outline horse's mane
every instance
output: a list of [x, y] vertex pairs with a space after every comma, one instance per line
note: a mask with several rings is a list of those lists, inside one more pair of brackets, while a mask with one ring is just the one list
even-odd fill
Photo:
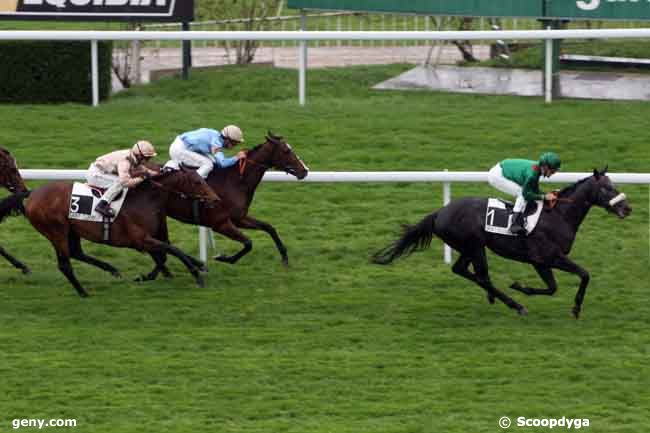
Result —
[[275, 143], [279, 143], [284, 138], [281, 136], [277, 136], [273, 134], [273, 133], [269, 131], [266, 136], [267, 140], [266, 142], [259, 144], [253, 148], [249, 150], [248, 151], [248, 152], [253, 154], [258, 151], [263, 146], [270, 141]]
[[584, 183], [592, 178], [594, 176], [591, 176], [584, 178], [571, 185], [566, 186], [566, 187], [559, 191], [559, 196], [562, 196], [569, 195], [575, 192], [578, 187]]

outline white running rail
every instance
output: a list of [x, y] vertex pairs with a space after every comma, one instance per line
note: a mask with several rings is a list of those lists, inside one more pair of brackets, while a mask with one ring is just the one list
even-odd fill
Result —
[[[299, 41], [300, 72], [299, 77], [299, 103], [304, 106], [306, 99], [307, 41], [331, 41], [340, 40], [363, 41], [380, 41], [384, 40], [403, 41], [490, 40], [545, 40], [546, 52], [552, 54], [552, 41], [560, 39], [620, 39], [627, 38], [646, 39], [650, 38], [650, 28], [616, 29], [532, 30], [489, 31], [306, 31], [306, 19], [303, 15], [300, 31], [141, 31], [0, 31], [0, 40], [90, 41], [92, 53], [96, 53], [98, 41], [106, 40], [117, 41], [130, 41], [134, 40], [147, 41], [177, 40], [190, 41], [204, 40], [219, 41], [252, 40], [263, 41]], [[545, 65], [546, 76], [551, 77], [553, 55], [547, 55]], [[546, 81], [545, 100], [549, 104], [552, 100], [550, 84]], [[93, 89], [97, 89], [98, 74], [92, 73]], [[96, 90], [93, 94], [93, 105], [97, 106], [99, 102]], [[97, 71], [95, 54], [91, 71]]]
[[[443, 183], [443, 206], [451, 200], [451, 183], [487, 183], [488, 173], [484, 172], [415, 171], [385, 172], [323, 172], [311, 172], [303, 181], [298, 181], [295, 177], [279, 172], [267, 172], [262, 181], [275, 182], [341, 183], [438, 183]], [[20, 171], [22, 177], [26, 180], [85, 180], [86, 170], [25, 169]], [[614, 184], [627, 184], [650, 185], [650, 173], [607, 173]], [[591, 173], [570, 173], [558, 173], [553, 176], [552, 183], [573, 183], [593, 174]], [[199, 247], [200, 259], [207, 264], [207, 256], [208, 230], [202, 227], [199, 230]], [[452, 261], [451, 249], [445, 244], [444, 253], [444, 261], [448, 264]], [[542, 179], [542, 182], [551, 183], [548, 179]]]

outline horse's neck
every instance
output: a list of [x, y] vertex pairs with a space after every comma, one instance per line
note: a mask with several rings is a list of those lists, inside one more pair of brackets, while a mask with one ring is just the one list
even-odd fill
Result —
[[[584, 186], [578, 186], [578, 188], [571, 194], [564, 197], [560, 197], [560, 201], [556, 207], [556, 208], [562, 215], [564, 219], [570, 226], [574, 228], [576, 232], [586, 217], [592, 206], [591, 202], [588, 199], [588, 194]], [[566, 199], [566, 201], [562, 201], [562, 199]]]
[[248, 162], [243, 174], [241, 177], [241, 181], [247, 185], [248, 189], [248, 201], [251, 202], [256, 189], [263, 178], [264, 175], [270, 165], [270, 157], [265, 157], [264, 154], [269, 152], [265, 149], [260, 149], [250, 155], [250, 157], [247, 156]]

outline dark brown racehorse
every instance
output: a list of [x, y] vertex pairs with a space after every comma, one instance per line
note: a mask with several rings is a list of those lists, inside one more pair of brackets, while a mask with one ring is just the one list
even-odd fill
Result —
[[[0, 185], [13, 193], [26, 193], [28, 190], [18, 170], [15, 159], [13, 157], [5, 148], [0, 147]], [[28, 267], [5, 251], [4, 248], [0, 247], [0, 255], [10, 262], [15, 267], [21, 270], [25, 275], [31, 272]]]
[[[121, 211], [111, 226], [110, 241], [103, 242], [103, 224], [99, 222], [78, 221], [68, 219], [69, 207], [72, 184], [67, 182], [51, 182], [27, 194], [16, 194], [0, 202], [0, 208], [5, 212], [22, 210], [32, 225], [52, 243], [57, 255], [58, 267], [82, 297], [89, 295], [75, 277], [70, 261], [73, 258], [95, 266], [110, 273], [116, 277], [120, 276], [118, 270], [109, 264], [84, 254], [81, 247], [81, 238], [98, 243], [107, 243], [112, 246], [130, 248], [145, 252], [171, 254], [178, 258], [195, 278], [199, 287], [204, 285], [197, 261], [167, 242], [167, 230], [166, 219], [168, 202], [180, 196], [190, 196], [201, 202], [212, 203], [217, 199], [216, 195], [194, 170], [164, 171], [129, 191]], [[23, 200], [29, 197], [23, 208]]]
[[[214, 259], [226, 263], [234, 264], [245, 255], [252, 250], [252, 241], [239, 230], [240, 228], [266, 231], [273, 239], [285, 265], [288, 264], [287, 250], [274, 227], [247, 214], [256, 190], [266, 171], [272, 168], [284, 171], [300, 179], [304, 179], [308, 173], [308, 168], [295, 153], [292, 148], [284, 139], [269, 132], [265, 142], [248, 151], [246, 159], [240, 160], [240, 164], [224, 169], [214, 169], [207, 180], [209, 185], [218, 194], [220, 201], [218, 205], [208, 209], [200, 209], [186, 200], [179, 198], [170, 202], [168, 215], [185, 223], [196, 224], [208, 227], [214, 231], [243, 244], [243, 249], [231, 256], [218, 256]], [[165, 256], [157, 253], [153, 255], [156, 266], [150, 274], [142, 277], [143, 280], [154, 280], [161, 271], [166, 277], [171, 275], [165, 265]]]

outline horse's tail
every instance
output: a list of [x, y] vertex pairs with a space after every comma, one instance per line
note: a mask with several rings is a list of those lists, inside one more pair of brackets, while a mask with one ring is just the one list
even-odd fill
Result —
[[30, 195], [31, 191], [27, 191], [25, 192], [17, 193], [7, 197], [0, 202], [0, 222], [2, 222], [7, 216], [12, 215], [17, 215], [24, 214], [25, 210], [23, 202], [25, 198], [26, 198]]
[[409, 256], [412, 252], [423, 250], [429, 247], [435, 232], [435, 224], [437, 216], [437, 211], [422, 219], [417, 225], [403, 225], [403, 235], [391, 244], [374, 254], [372, 258], [372, 263], [385, 265], [390, 263], [402, 256]]

